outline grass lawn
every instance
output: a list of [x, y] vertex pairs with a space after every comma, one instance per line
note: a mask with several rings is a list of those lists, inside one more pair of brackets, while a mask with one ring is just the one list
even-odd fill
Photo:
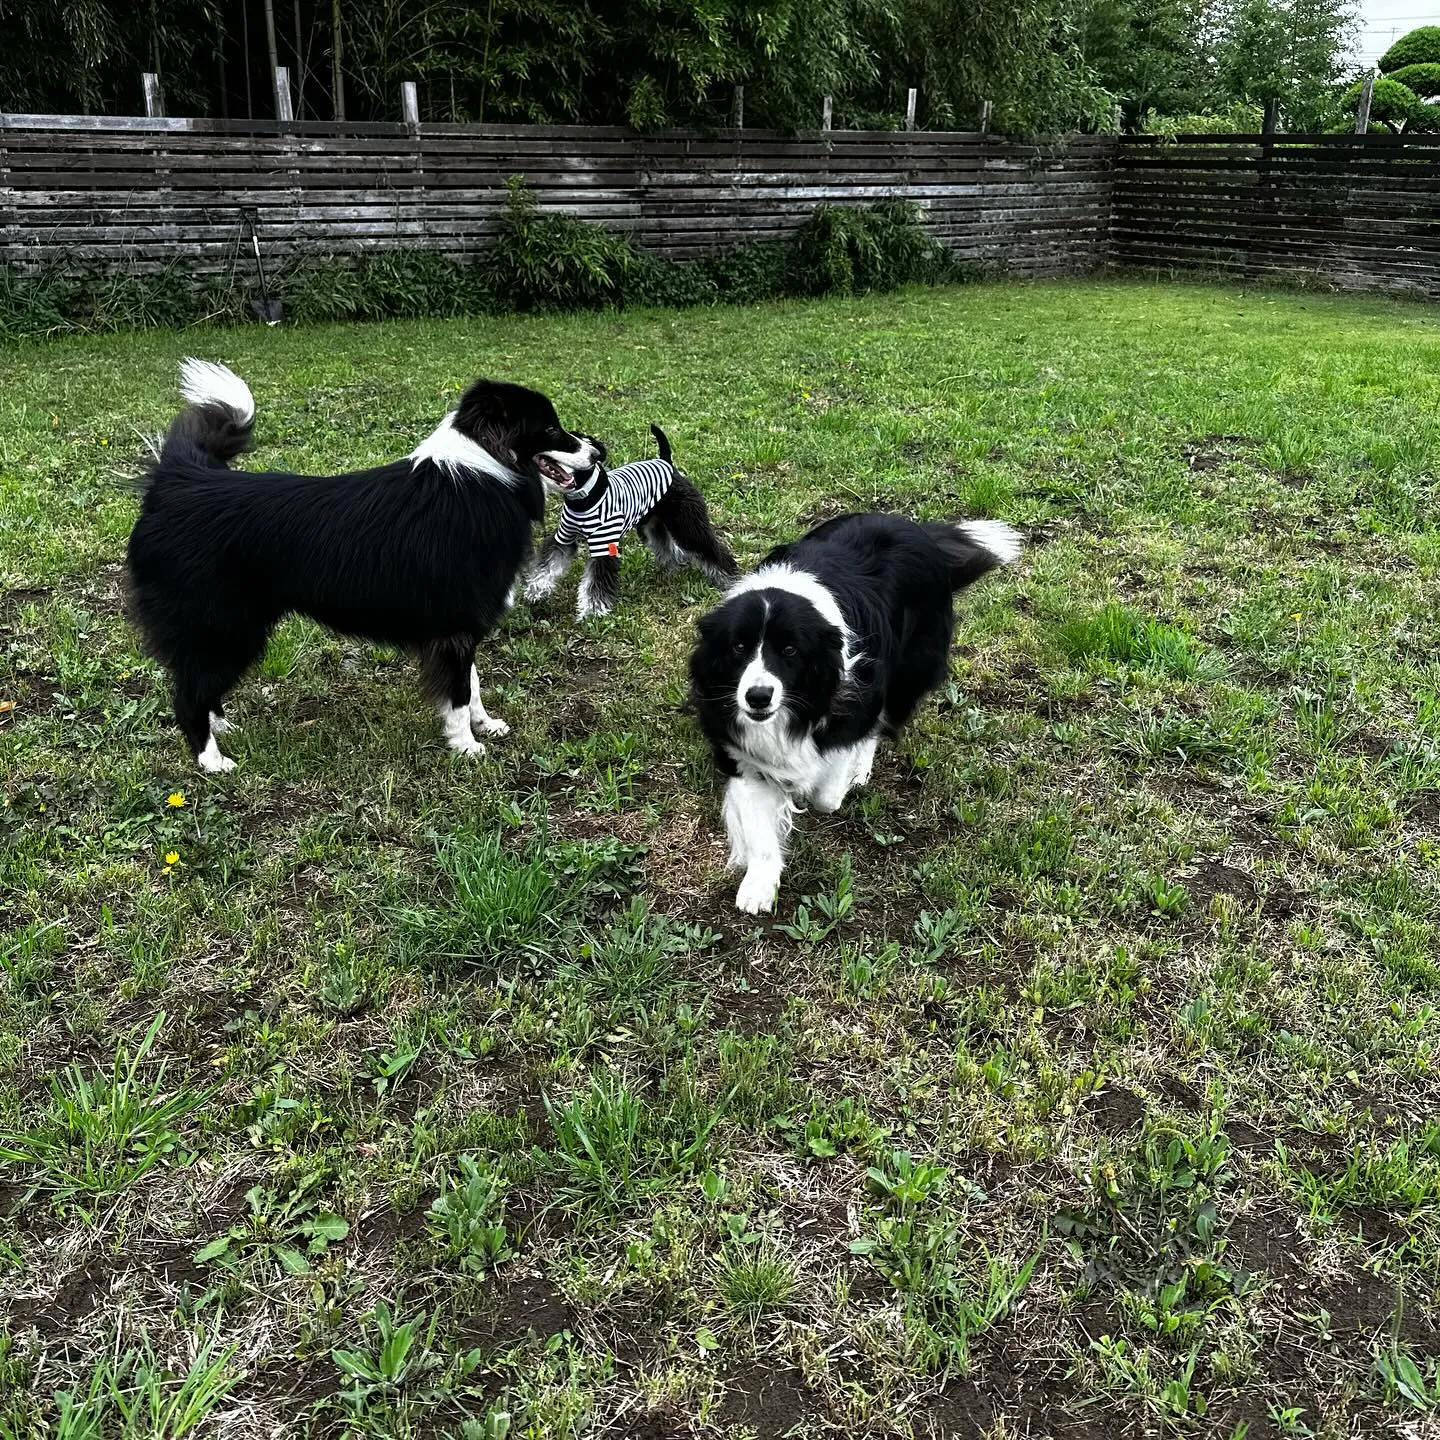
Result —
[[[989, 285], [748, 310], [108, 337], [0, 350], [0, 1254], [0, 1435], [630, 1436], [1420, 1436], [1440, 1398], [1440, 531], [1440, 321], [1402, 304], [1144, 283]], [[518, 606], [479, 657], [486, 704], [515, 727], [480, 763], [451, 759], [407, 660], [292, 621], [233, 699], [235, 775], [198, 775], [121, 614], [119, 561], [136, 502], [112, 478], [175, 410], [175, 362], [188, 352], [228, 361], [259, 401], [257, 464], [330, 470], [390, 459], [411, 447], [476, 373], [533, 382], [623, 459], [651, 453], [647, 424], [660, 421], [743, 561], [842, 508], [1009, 519], [1031, 539], [1025, 563], [964, 597], [951, 681], [838, 816], [803, 818], [774, 924], [735, 913], [705, 746], [681, 707], [692, 622], [714, 595], [698, 576], [658, 576], [631, 543], [617, 613], [579, 627], [572, 580], [543, 612]]]

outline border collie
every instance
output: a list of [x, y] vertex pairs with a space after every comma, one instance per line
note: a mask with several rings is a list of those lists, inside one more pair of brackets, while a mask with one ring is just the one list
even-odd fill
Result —
[[481, 379], [469, 387], [458, 405], [408, 457], [377, 468], [332, 476], [232, 471], [228, 463], [249, 446], [255, 422], [255, 403], [245, 382], [222, 365], [190, 359], [181, 366], [182, 408], [140, 480], [144, 500], [128, 544], [129, 611], [148, 651], [171, 672], [176, 718], [202, 771], [233, 770], [216, 739], [231, 728], [224, 716], [225, 695], [261, 656], [276, 622], [289, 613], [304, 614], [336, 631], [419, 652], [423, 686], [438, 705], [449, 745], [463, 754], [484, 754], [473, 728], [501, 736], [509, 726], [485, 713], [474, 663], [475, 647], [501, 616], [532, 550], [532, 527], [544, 517], [543, 477], [562, 478], [595, 462], [595, 445], [564, 430], [548, 397], [517, 384]]
[[633, 528], [658, 562], [669, 568], [690, 563], [718, 585], [727, 583], [739, 573], [735, 561], [714, 531], [702, 493], [673, 462], [671, 448], [664, 431], [652, 424], [659, 458], [632, 462], [613, 470], [606, 469], [604, 446], [594, 467], [557, 482], [547, 474], [547, 485], [562, 497], [563, 506], [557, 532], [546, 542], [526, 584], [526, 599], [534, 602], [548, 597], [575, 559], [582, 542], [586, 546], [587, 560], [577, 599], [577, 618], [608, 614], [618, 598], [620, 573], [619, 542]]
[[720, 773], [728, 778], [722, 812], [730, 848], [729, 869], [745, 871], [735, 902], [740, 911], [756, 914], [773, 909], [793, 816], [803, 805], [833, 813], [852, 788], [869, 780], [878, 740], [895, 736], [925, 696], [945, 680], [954, 625], [952, 595], [993, 569], [1019, 558], [1021, 537], [1001, 522], [917, 523], [902, 517], [874, 513], [840, 515], [768, 555], [757, 570], [733, 586], [720, 606], [703, 617], [690, 663], [692, 700]]

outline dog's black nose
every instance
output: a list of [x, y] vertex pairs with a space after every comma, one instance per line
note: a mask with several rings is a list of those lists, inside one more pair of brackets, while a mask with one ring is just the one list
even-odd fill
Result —
[[745, 700], [747, 707], [754, 711], [763, 711], [769, 708], [774, 694], [774, 687], [757, 685], [749, 688], [745, 694]]

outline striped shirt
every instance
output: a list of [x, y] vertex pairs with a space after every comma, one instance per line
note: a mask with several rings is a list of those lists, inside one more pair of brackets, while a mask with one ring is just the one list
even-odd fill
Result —
[[629, 463], [608, 472], [609, 489], [592, 508], [578, 513], [568, 503], [564, 506], [555, 538], [556, 543], [567, 546], [585, 543], [590, 557], [617, 555], [620, 540], [650, 512], [669, 489], [674, 477], [673, 466], [659, 459], [647, 459]]

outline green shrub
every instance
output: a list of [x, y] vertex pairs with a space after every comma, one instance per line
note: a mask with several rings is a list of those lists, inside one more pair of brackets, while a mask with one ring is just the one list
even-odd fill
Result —
[[[1383, 76], [1375, 80], [1371, 100], [1370, 119], [1372, 127], [1381, 126], [1395, 134], [1407, 129], [1422, 130], [1432, 128], [1435, 108], [1428, 105], [1406, 86]], [[1363, 82], [1356, 82], [1346, 93], [1347, 108], [1355, 114], [1363, 87]]]
[[540, 214], [534, 193], [525, 187], [522, 176], [513, 176], [507, 183], [508, 193], [496, 241], [481, 263], [489, 293], [498, 309], [524, 311], [587, 309], [624, 302], [629, 282], [641, 267], [637, 250], [628, 238], [568, 216]]
[[1390, 74], [1387, 78], [1406, 87], [1419, 97], [1427, 99], [1440, 95], [1440, 63], [1431, 62], [1408, 65]]
[[1222, 111], [1179, 115], [1162, 115], [1153, 110], [1147, 111], [1142, 119], [1141, 132], [1170, 140], [1180, 135], [1201, 134], [1238, 134], [1259, 133], [1263, 122], [1263, 110], [1258, 106], [1238, 100]]
[[812, 295], [890, 290], [907, 283], [932, 281], [946, 270], [947, 255], [942, 246], [925, 230], [920, 208], [903, 200], [889, 200], [865, 207], [818, 206], [793, 237], [793, 278], [797, 292]]
[[[474, 259], [424, 250], [383, 249], [345, 255], [301, 255], [284, 260], [271, 275], [271, 294], [282, 301], [286, 320], [302, 323], [647, 305], [678, 308], [720, 302], [759, 302], [791, 295], [813, 296], [889, 290], [904, 284], [962, 278], [961, 271], [927, 230], [919, 207], [896, 199], [862, 207], [819, 206], [788, 240], [734, 246], [690, 261], [678, 262], [637, 248], [629, 238], [572, 217], [541, 214], [519, 176], [512, 178], [495, 244]], [[261, 291], [249, 268], [216, 276], [198, 275], [182, 261], [154, 273], [108, 272], [62, 261], [25, 273], [0, 266], [0, 336], [38, 337], [62, 333], [241, 322], [250, 319]]]
[[475, 264], [436, 252], [420, 250], [380, 250], [354, 257], [336, 256], [302, 258], [285, 267], [276, 278], [275, 290], [284, 301], [286, 317], [304, 323], [308, 322], [418, 317], [441, 318], [488, 309], [485, 287]]
[[735, 245], [702, 257], [691, 263], [713, 285], [716, 299], [757, 302], [779, 298], [794, 293], [792, 272], [794, 241]]
[[204, 323], [231, 323], [245, 316], [244, 287], [231, 275], [201, 275], [181, 259], [154, 271], [110, 270], [66, 258], [26, 271], [0, 266], [0, 335], [37, 338], [73, 331], [102, 332]]
[[1440, 26], [1423, 26], [1412, 30], [1399, 38], [1379, 61], [1379, 68], [1383, 75], [1391, 75], [1404, 68], [1417, 65], [1440, 63]]

